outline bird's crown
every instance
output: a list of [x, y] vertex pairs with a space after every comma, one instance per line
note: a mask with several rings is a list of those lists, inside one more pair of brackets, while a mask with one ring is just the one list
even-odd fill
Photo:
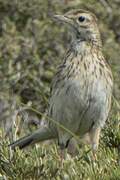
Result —
[[95, 25], [97, 21], [97, 20], [96, 16], [92, 13], [88, 11], [82, 9], [78, 9], [76, 10], [72, 10], [62, 15], [55, 15], [54, 17], [59, 20], [63, 22], [70, 24], [68, 25], [76, 26], [80, 26], [85, 28], [86, 26], [86, 29], [89, 25], [90, 26], [94, 24]]

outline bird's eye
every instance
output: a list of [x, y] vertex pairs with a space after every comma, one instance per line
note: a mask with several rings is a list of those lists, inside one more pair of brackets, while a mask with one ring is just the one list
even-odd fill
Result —
[[79, 22], [83, 22], [85, 19], [85, 17], [83, 16], [81, 16], [78, 18]]

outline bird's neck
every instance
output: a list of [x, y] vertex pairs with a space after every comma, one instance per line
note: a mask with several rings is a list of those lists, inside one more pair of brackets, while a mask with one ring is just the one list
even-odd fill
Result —
[[100, 35], [99, 31], [98, 31], [94, 32], [95, 33], [89, 35], [88, 33], [87, 36], [83, 36], [83, 35], [78, 33], [74, 34], [73, 33], [72, 39], [71, 47], [72, 45], [72, 47], [76, 47], [76, 50], [82, 46], [85, 46], [86, 45], [91, 47], [92, 48], [99, 50], [101, 50], [102, 44]]
[[72, 39], [71, 45], [70, 48], [72, 48], [73, 51], [76, 51], [76, 53], [79, 53], [84, 52], [89, 50], [87, 49], [93, 49], [99, 51], [100, 50], [101, 52], [101, 45], [102, 47], [100, 38], [96, 37], [98, 38], [93, 37], [92, 39], [87, 39], [87, 40], [83, 38], [76, 38]]
[[102, 44], [100, 34], [101, 33], [97, 32], [93, 34], [92, 35], [92, 36], [88, 38], [88, 41], [93, 48], [97, 48], [99, 50], [100, 49], [101, 51]]

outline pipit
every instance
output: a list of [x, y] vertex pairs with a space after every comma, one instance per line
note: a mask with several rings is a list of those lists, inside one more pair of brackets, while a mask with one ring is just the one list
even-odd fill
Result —
[[74, 134], [80, 137], [87, 136], [87, 140], [88, 140], [92, 147], [93, 151], [97, 151], [101, 129], [103, 127], [108, 116], [111, 104], [112, 89], [113, 85], [113, 80], [111, 70], [108, 65], [102, 53], [102, 45], [96, 17], [93, 13], [80, 9], [78, 10], [73, 10], [68, 12], [63, 15], [55, 15], [54, 17], [56, 21], [60, 21], [67, 25], [71, 31], [72, 37], [72, 41], [70, 46], [63, 61], [59, 67], [56, 74], [53, 79], [52, 84], [51, 96], [49, 102], [48, 116], [54, 121], [48, 120], [46, 124], [42, 127], [31, 134], [18, 140], [14, 142], [10, 145], [13, 150], [17, 145], [19, 148], [23, 148], [28, 145], [36, 143], [40, 141], [57, 138], [61, 151], [68, 147], [69, 143], [72, 138]]

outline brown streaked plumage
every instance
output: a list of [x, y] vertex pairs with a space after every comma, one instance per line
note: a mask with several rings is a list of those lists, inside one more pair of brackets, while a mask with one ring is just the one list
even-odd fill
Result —
[[69, 49], [63, 61], [59, 67], [55, 76], [52, 82], [51, 95], [49, 103], [48, 116], [65, 127], [67, 129], [73, 133], [70, 133], [64, 129], [50, 121], [42, 127], [29, 136], [23, 138], [15, 142], [10, 145], [14, 149], [17, 145], [21, 148], [34, 143], [48, 139], [57, 138], [59, 143], [60, 148], [63, 150], [68, 147], [69, 143], [74, 135], [75, 134], [82, 138], [86, 136], [88, 142], [92, 145], [92, 149], [95, 150], [98, 148], [100, 132], [108, 116], [111, 104], [112, 89], [113, 83], [112, 74], [110, 69], [102, 53], [101, 47], [102, 47], [100, 35], [97, 23], [97, 17], [92, 13], [84, 10], [78, 9], [80, 10], [73, 10], [63, 15], [58, 15], [54, 16], [55, 19], [64, 23], [70, 28], [72, 36], [72, 41]]

